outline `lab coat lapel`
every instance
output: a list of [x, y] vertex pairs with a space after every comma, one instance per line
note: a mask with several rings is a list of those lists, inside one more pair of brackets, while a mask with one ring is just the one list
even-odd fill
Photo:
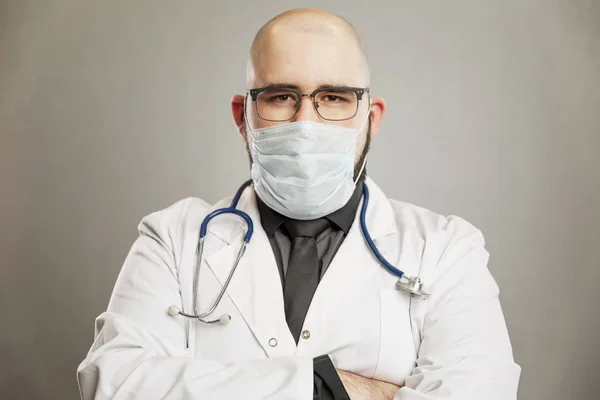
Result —
[[[269, 239], [262, 227], [253, 188], [249, 187], [245, 191], [238, 204], [237, 208], [247, 213], [252, 219], [254, 226], [254, 233], [226, 291], [245, 321], [269, 357], [294, 354], [296, 344], [286, 323], [283, 299], [283, 292], [279, 272]], [[246, 229], [246, 224], [242, 219], [232, 215], [225, 215], [217, 218], [209, 225], [208, 233], [216, 236], [227, 243], [225, 247], [206, 257], [207, 263], [221, 284], [225, 283], [241, 246]], [[273, 345], [275, 338], [277, 345]]]
[[[310, 312], [325, 317], [325, 309], [335, 309], [336, 304], [343, 302], [345, 298], [354, 294], [360, 289], [372, 284], [372, 278], [375, 273], [381, 276], [381, 264], [370, 251], [363, 236], [360, 225], [360, 213], [364, 200], [363, 196], [351, 228], [319, 284], [311, 305]], [[398, 251], [397, 232], [393, 208], [381, 190], [368, 176], [366, 181], [370, 196], [366, 214], [366, 224], [371, 237], [382, 254], [389, 260], [396, 260]]]

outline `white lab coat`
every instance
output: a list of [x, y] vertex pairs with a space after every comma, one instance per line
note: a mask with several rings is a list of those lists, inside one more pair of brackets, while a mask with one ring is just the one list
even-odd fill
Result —
[[[262, 228], [252, 186], [246, 189], [237, 207], [248, 213], [254, 222], [254, 235], [222, 301], [212, 316], [228, 313], [233, 317], [229, 325], [207, 325], [179, 316], [172, 317], [166, 312], [172, 304], [192, 313], [192, 291], [199, 227], [204, 217], [212, 210], [228, 205], [231, 199], [225, 199], [212, 206], [197, 198], [186, 199], [144, 218], [139, 226], [139, 238], [135, 241], [118, 278], [107, 310], [96, 319], [95, 341], [77, 373], [82, 399], [204, 399], [312, 399], [313, 385], [312, 357], [328, 353], [337, 368], [401, 385], [395, 400], [459, 399], [464, 400], [515, 400], [521, 368], [514, 363], [510, 341], [498, 298], [498, 288], [487, 268], [488, 255], [481, 232], [461, 218], [441, 216], [410, 204], [387, 199], [371, 179], [367, 180], [371, 196], [366, 218], [369, 232], [383, 255], [408, 275], [420, 275], [432, 295], [427, 301], [412, 298], [396, 288], [396, 278], [380, 266], [367, 247], [360, 230], [358, 214], [346, 238], [318, 286], [303, 325], [311, 336], [296, 344], [286, 324], [281, 281], [269, 240]], [[208, 227], [199, 282], [198, 308], [203, 312], [213, 303], [233, 264], [245, 232], [245, 222], [236, 216], [228, 215], [215, 218]]]

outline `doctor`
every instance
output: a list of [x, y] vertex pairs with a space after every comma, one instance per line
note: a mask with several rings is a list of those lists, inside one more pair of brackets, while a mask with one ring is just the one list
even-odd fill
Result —
[[[233, 117], [250, 153], [252, 184], [243, 190], [236, 208], [248, 214], [255, 226], [252, 238], [228, 283], [248, 226], [242, 218], [229, 214], [217, 216], [208, 225], [198, 269], [198, 240], [201, 223], [210, 212], [230, 205], [231, 197], [212, 205], [192, 197], [144, 217], [139, 226], [139, 235], [123, 265], [107, 309], [96, 319], [95, 342], [77, 370], [81, 399], [286, 399], [515, 400], [520, 370], [514, 362], [496, 285], [487, 268], [488, 255], [481, 232], [458, 216], [446, 217], [407, 203], [387, 199], [382, 190], [366, 174], [365, 164], [370, 140], [376, 136], [386, 109], [383, 99], [370, 94], [367, 58], [356, 30], [342, 18], [320, 10], [304, 9], [285, 12], [264, 25], [254, 39], [247, 70], [248, 93], [232, 98]], [[423, 281], [430, 297], [411, 296], [396, 286], [398, 278], [382, 267], [367, 247], [359, 221], [365, 198], [364, 181], [370, 197], [364, 216], [368, 232], [382, 255], [400, 270]], [[222, 320], [209, 324], [181, 315], [208, 311], [226, 283], [226, 292], [206, 320]]]

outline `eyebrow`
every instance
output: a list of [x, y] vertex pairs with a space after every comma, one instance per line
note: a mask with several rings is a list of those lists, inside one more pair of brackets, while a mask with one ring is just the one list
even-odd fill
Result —
[[[280, 89], [285, 88], [294, 89], [300, 91], [300, 86], [295, 84], [289, 83], [272, 83], [262, 87], [264, 88], [275, 89]], [[321, 89], [323, 88], [334, 87], [347, 88], [351, 86], [344, 84], [335, 84], [329, 83], [327, 84], [320, 84], [315, 90]]]

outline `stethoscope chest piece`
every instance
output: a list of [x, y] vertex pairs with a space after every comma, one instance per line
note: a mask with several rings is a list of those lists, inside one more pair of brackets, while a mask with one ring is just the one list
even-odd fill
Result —
[[429, 293], [423, 290], [423, 285], [419, 277], [409, 277], [402, 275], [400, 279], [396, 282], [397, 287], [409, 293], [411, 297], [418, 296], [423, 297], [423, 300], [427, 300]]

